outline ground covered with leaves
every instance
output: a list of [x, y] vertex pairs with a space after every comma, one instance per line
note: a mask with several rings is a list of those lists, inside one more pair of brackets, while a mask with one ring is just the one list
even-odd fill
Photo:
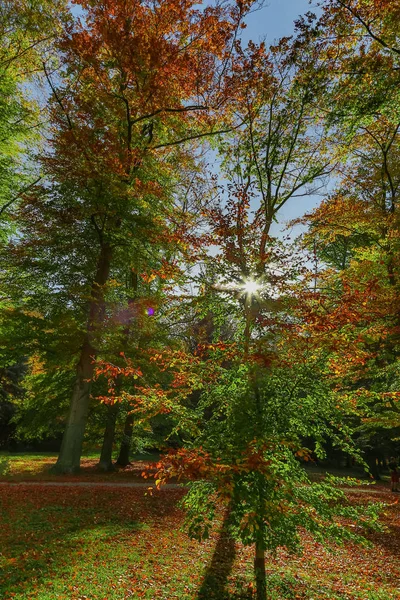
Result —
[[[185, 491], [180, 489], [166, 489], [148, 496], [141, 488], [79, 487], [75, 486], [53, 487], [40, 484], [0, 486], [1, 525], [0, 530], [0, 597], [4, 600], [37, 598], [41, 600], [120, 600], [129, 598], [192, 599], [252, 599], [252, 552], [217, 532], [221, 521], [216, 523], [216, 532], [208, 541], [201, 543], [191, 540], [180, 530], [184, 516], [177, 504]], [[386, 490], [349, 491], [353, 503], [388, 502], [382, 518], [388, 530], [373, 535], [371, 548], [348, 545], [331, 553], [305, 536], [303, 556], [290, 556], [283, 550], [267, 564], [269, 596], [272, 600], [286, 599], [387, 600], [400, 598], [400, 514], [396, 496]]]
[[84, 480], [97, 481], [143, 481], [141, 475], [144, 470], [151, 469], [152, 465], [159, 459], [159, 455], [146, 454], [140, 455], [136, 455], [129, 466], [121, 468], [116, 467], [114, 472], [110, 473], [103, 473], [98, 471], [99, 453], [89, 454], [81, 458], [81, 467], [79, 475], [64, 475], [62, 476], [51, 473], [51, 468], [56, 462], [58, 454], [54, 453], [0, 453], [0, 480], [11, 481], [25, 481], [30, 480], [55, 481], [80, 481]]

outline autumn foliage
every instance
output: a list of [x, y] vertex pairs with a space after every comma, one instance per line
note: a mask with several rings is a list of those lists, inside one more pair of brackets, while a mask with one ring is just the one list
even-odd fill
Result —
[[[271, 570], [280, 575], [289, 553], [309, 549], [308, 569], [319, 559], [334, 570], [321, 545], [345, 543], [347, 560], [375, 532], [382, 540], [391, 571], [374, 597], [369, 576], [357, 573], [364, 588], [323, 580], [323, 597], [394, 598], [388, 582], [395, 572], [374, 492], [363, 489], [357, 479], [312, 476], [317, 466], [347, 465], [378, 480], [389, 463], [395, 485], [400, 423], [400, 249], [399, 242], [400, 130], [398, 1], [324, 0], [294, 23], [293, 34], [272, 43], [247, 41], [246, 26], [263, 5], [244, 0], [199, 4], [191, 0], [88, 0], [28, 2], [2, 2], [0, 12], [0, 445], [53, 443], [60, 451], [51, 476], [77, 481], [83, 449], [100, 449], [101, 478], [139, 475], [130, 463], [133, 452], [150, 451], [160, 455], [143, 473], [143, 497], [131, 489], [124, 501], [101, 491], [111, 525], [110, 544], [115, 544], [118, 531], [131, 544], [127, 515], [133, 510], [136, 524], [149, 521], [152, 533], [144, 528], [140, 553], [156, 538], [158, 556], [169, 544], [167, 532], [184, 522], [190, 537], [208, 544], [222, 521], [221, 544], [247, 560], [253, 555], [253, 572], [241, 593], [266, 600]], [[105, 526], [94, 498], [69, 488], [64, 505], [97, 537], [81, 514], [82, 502], [96, 522]], [[25, 487], [16, 497], [49, 533], [60, 503], [55, 492], [48, 495], [49, 522], [41, 520], [36, 488], [30, 499]], [[156, 597], [169, 576], [160, 565], [149, 587], [129, 574], [123, 594]], [[5, 564], [16, 581], [16, 564], [24, 566], [56, 559], [41, 546], [22, 555], [8, 549]], [[319, 597], [293, 578], [270, 597]], [[15, 593], [6, 587], [7, 598], [52, 594], [36, 573], [37, 590], [19, 582]], [[181, 581], [175, 587], [169, 582], [167, 597], [193, 597], [194, 591]], [[184, 555], [190, 548], [201, 562], [201, 547], [174, 533]], [[86, 588], [74, 583], [60, 596], [87, 597]], [[18, 530], [19, 517], [5, 493], [4, 506]], [[155, 515], [170, 492], [172, 500], [164, 521]], [[0, 465], [6, 477], [14, 477], [6, 459]], [[59, 535], [72, 535], [73, 519]], [[8, 525], [4, 533], [7, 549], [12, 547]], [[397, 523], [393, 503], [389, 526]], [[202, 598], [213, 587], [205, 580]], [[365, 568], [377, 571], [364, 555]], [[170, 491], [183, 482], [186, 491]], [[302, 563], [292, 559], [298, 575]]]

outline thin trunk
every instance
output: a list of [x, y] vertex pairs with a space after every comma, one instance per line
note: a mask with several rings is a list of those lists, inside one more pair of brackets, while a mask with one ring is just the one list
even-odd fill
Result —
[[83, 441], [89, 406], [91, 385], [94, 369], [93, 361], [96, 357], [97, 352], [93, 344], [93, 336], [104, 318], [104, 286], [108, 279], [112, 254], [112, 250], [109, 245], [103, 243], [98, 262], [96, 276], [92, 285], [87, 332], [81, 349], [81, 353], [77, 367], [77, 374], [72, 396], [69, 413], [60, 452], [54, 471], [60, 473], [74, 473], [79, 472]]
[[[103, 471], [110, 471], [115, 470], [112, 461], [112, 451], [115, 433], [116, 420], [120, 405], [118, 403], [109, 407], [109, 410], [106, 425], [98, 468]], [[124, 330], [124, 335], [125, 341], [127, 344], [133, 318], [135, 299], [138, 287], [138, 278], [136, 273], [131, 272], [131, 281], [135, 296], [128, 299], [128, 305], [131, 310], [127, 325]], [[119, 465], [126, 466], [129, 464], [129, 455], [132, 433], [132, 425], [129, 431], [125, 432], [129, 438], [127, 448], [122, 449], [121, 445], [120, 456], [122, 462], [118, 462]], [[121, 390], [123, 377], [118, 376], [116, 383], [116, 390], [118, 396]], [[125, 423], [125, 430], [127, 428]]]
[[[116, 402], [115, 404], [108, 405], [107, 410], [107, 415], [102, 447], [98, 467], [99, 470], [105, 472], [110, 472], [115, 469], [112, 462], [112, 454], [115, 435], [116, 421], [120, 408], [120, 403]], [[120, 394], [122, 385], [122, 378], [119, 374], [116, 381], [116, 387], [115, 391], [117, 396]]]
[[265, 557], [265, 550], [263, 542], [261, 540], [257, 540], [255, 546], [254, 570], [255, 574], [256, 588], [256, 596], [257, 600], [266, 600], [266, 580]]
[[115, 434], [116, 421], [119, 410], [119, 403], [115, 403], [107, 406], [107, 418], [103, 441], [101, 453], [98, 465], [98, 469], [104, 472], [110, 472], [114, 470], [114, 467], [112, 461], [112, 453]]
[[[245, 304], [245, 314], [246, 322], [245, 320], [244, 341], [244, 361], [248, 360], [250, 340], [251, 334], [251, 305]], [[245, 301], [247, 304], [248, 300], [246, 297]], [[253, 300], [250, 298], [250, 302]]]
[[[256, 586], [256, 596], [257, 600], [266, 600], [266, 581], [265, 558], [265, 524], [263, 516], [264, 512], [265, 500], [262, 491], [262, 485], [260, 485], [259, 492], [258, 525], [257, 537], [255, 543], [255, 550], [254, 567]], [[255, 423], [255, 439], [262, 437], [263, 423], [263, 419], [262, 402], [255, 372], [253, 374], [252, 382], [254, 389], [255, 404], [257, 416]], [[258, 478], [262, 479], [261, 473]]]
[[[117, 461], [117, 465], [124, 467], [130, 465], [130, 454], [132, 439], [134, 418], [133, 414], [128, 414], [125, 421], [124, 428], [124, 432]], [[131, 274], [131, 284], [133, 292], [132, 297], [128, 299], [128, 304], [131, 310], [131, 317], [129, 318], [127, 326], [124, 331], [125, 336], [128, 338], [133, 318], [134, 311], [133, 310], [138, 291], [138, 277], [136, 272], [132, 271]]]
[[369, 467], [371, 473], [375, 480], [380, 481], [381, 479], [378, 462], [376, 457], [374, 456], [369, 456], [365, 459]]
[[130, 412], [126, 418], [124, 428], [124, 432], [121, 444], [119, 455], [117, 460], [117, 464], [124, 467], [130, 465], [130, 454], [132, 438], [133, 430], [134, 416]]

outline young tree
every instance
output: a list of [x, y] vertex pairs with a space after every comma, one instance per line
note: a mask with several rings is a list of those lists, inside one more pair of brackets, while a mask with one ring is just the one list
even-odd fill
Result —
[[[350, 430], [343, 423], [343, 416], [351, 412], [351, 405], [332, 390], [326, 367], [327, 356], [305, 332], [301, 318], [303, 297], [296, 297], [294, 284], [298, 270], [295, 259], [279, 248], [277, 241], [270, 240], [265, 252], [263, 279], [243, 277], [244, 267], [251, 273], [252, 265], [260, 265], [259, 249], [264, 233], [258, 221], [249, 219], [249, 202], [241, 189], [218, 220], [213, 213], [214, 232], [222, 251], [213, 262], [218, 283], [211, 286], [208, 308], [212, 314], [215, 302], [220, 312], [221, 302], [225, 303], [226, 318], [235, 314], [236, 328], [233, 340], [223, 342], [219, 339], [197, 349], [201, 359], [195, 366], [202, 371], [192, 382], [193, 388], [202, 390], [200, 401], [193, 414], [192, 439], [188, 438], [184, 448], [169, 453], [159, 466], [158, 486], [173, 476], [188, 478], [192, 483], [184, 501], [188, 514], [189, 533], [201, 539], [208, 535], [217, 501], [223, 499], [229, 506], [230, 530], [236, 538], [255, 547], [254, 567], [258, 599], [266, 599], [265, 553], [284, 545], [294, 550], [300, 549], [300, 529], [305, 528], [321, 541], [351, 537], [351, 532], [340, 524], [340, 517], [357, 518], [358, 514], [348, 504], [344, 493], [327, 480], [319, 484], [311, 483], [302, 463], [310, 459], [312, 449], [320, 459], [324, 454], [323, 445], [328, 439], [351, 454], [356, 454], [350, 438]], [[180, 406], [185, 403], [179, 393], [172, 398]], [[307, 447], [305, 440], [313, 440], [314, 449]], [[181, 425], [188, 429], [187, 420]]]

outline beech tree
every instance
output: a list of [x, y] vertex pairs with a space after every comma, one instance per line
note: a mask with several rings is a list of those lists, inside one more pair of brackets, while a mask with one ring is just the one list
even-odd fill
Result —
[[[41, 160], [47, 183], [27, 198], [18, 219], [28, 218], [36, 224], [35, 240], [30, 234], [14, 248], [25, 246], [24, 254], [37, 252], [40, 239], [48, 238], [47, 262], [50, 272], [55, 261], [50, 248], [56, 246], [62, 266], [53, 283], [60, 292], [60, 274], [69, 272], [72, 262], [75, 266], [75, 281], [90, 298], [84, 305], [81, 301], [82, 318], [86, 311], [86, 327], [82, 330], [76, 380], [57, 470], [67, 472], [78, 468], [89, 401], [93, 364], [105, 317], [104, 292], [120, 248], [126, 248], [131, 237], [131, 252], [139, 252], [148, 231], [153, 241], [168, 225], [174, 213], [171, 192], [177, 164], [191, 159], [183, 143], [204, 137], [236, 125], [228, 108], [238, 82], [231, 74], [234, 60], [233, 41], [245, 13], [244, 6], [210, 6], [199, 12], [190, 4], [175, 2], [150, 3], [133, 1], [123, 2], [109, 0], [100, 3], [82, 2], [86, 19], [73, 21], [59, 38], [56, 45], [64, 66], [64, 72], [53, 76], [49, 65], [44, 66], [52, 97], [50, 112], [52, 127], [49, 152]], [[180, 243], [177, 239], [170, 238], [167, 243]]]
[[364, 433], [370, 428], [373, 432], [378, 425], [391, 429], [399, 427], [398, 384], [398, 309], [399, 299], [398, 276], [398, 243], [397, 226], [398, 194], [400, 188], [399, 169], [399, 125], [381, 116], [354, 135], [350, 149], [353, 157], [343, 165], [341, 183], [336, 192], [308, 217], [310, 229], [305, 238], [305, 243], [313, 244], [330, 268], [321, 268], [316, 275], [316, 299], [321, 306], [312, 326], [320, 330], [320, 344], [328, 344], [331, 354], [331, 363], [339, 390], [351, 396], [358, 407]]
[[[260, 264], [259, 249], [264, 233], [260, 223], [250, 218], [249, 197], [240, 188], [218, 220], [213, 212], [212, 226], [222, 251], [215, 266], [218, 283], [205, 290], [210, 314], [221, 312], [221, 303], [225, 305], [226, 318], [235, 314], [236, 326], [233, 339], [223, 341], [217, 337], [212, 343], [199, 345], [195, 356], [181, 361], [179, 385], [172, 386], [161, 404], [175, 414], [178, 426], [193, 433], [182, 449], [170, 451], [161, 463], [156, 478], [159, 486], [172, 476], [192, 481], [183, 502], [187, 515], [189, 531], [192, 536], [202, 539], [208, 536], [212, 524], [217, 501], [223, 499], [229, 512], [228, 518], [230, 534], [255, 548], [254, 565], [258, 599], [266, 599], [265, 553], [283, 545], [299, 551], [299, 528], [306, 528], [321, 541], [352, 536], [337, 520], [339, 516], [358, 518], [357, 512], [347, 505], [344, 494], [329, 479], [321, 484], [311, 483], [302, 463], [310, 459], [312, 449], [320, 459], [324, 454], [323, 445], [328, 439], [355, 456], [356, 452], [350, 440], [350, 431], [343, 423], [343, 416], [351, 412], [351, 405], [332, 390], [326, 367], [326, 354], [316, 351], [313, 339], [305, 335], [301, 318], [303, 297], [296, 298], [294, 282], [298, 273], [297, 261], [270, 238], [264, 257], [264, 276], [262, 280], [243, 278], [243, 265], [251, 271], [253, 264]], [[201, 392], [199, 405], [190, 411], [185, 399], [185, 386]], [[305, 439], [313, 440], [314, 448], [306, 447]], [[163, 357], [163, 369], [169, 362]], [[179, 368], [173, 358], [174, 370]], [[140, 402], [140, 389], [136, 393]]]

